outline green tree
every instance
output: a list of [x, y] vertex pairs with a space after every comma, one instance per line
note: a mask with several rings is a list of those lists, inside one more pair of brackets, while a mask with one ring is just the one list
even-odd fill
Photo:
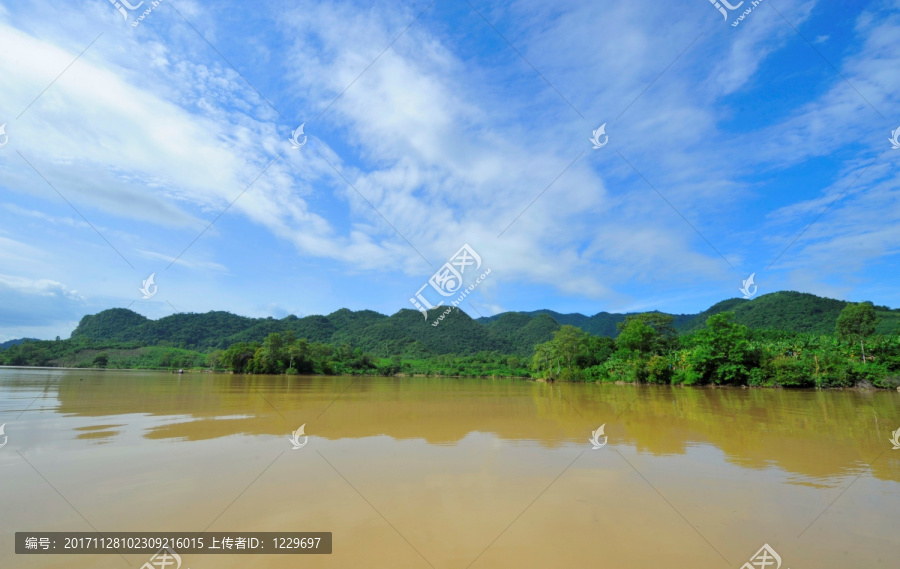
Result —
[[[555, 360], [551, 341], [536, 345], [532, 360], [532, 368], [539, 377], [548, 377], [552, 380], [554, 377], [554, 367], [558, 368], [558, 364]], [[560, 369], [557, 369], [557, 375]]]
[[307, 340], [304, 338], [295, 341], [288, 346], [287, 351], [289, 359], [289, 368], [295, 369], [299, 373], [308, 374], [314, 371], [312, 362], [309, 357], [309, 348]]
[[223, 361], [222, 357], [224, 352], [221, 350], [214, 350], [207, 354], [207, 362], [209, 369], [215, 370], [217, 366]]
[[848, 304], [841, 312], [837, 320], [836, 333], [840, 339], [860, 342], [862, 363], [866, 362], [864, 341], [873, 334], [879, 319], [875, 312], [874, 305], [870, 302], [864, 302], [853, 304]]
[[629, 351], [638, 351], [644, 354], [652, 354], [659, 355], [671, 349], [676, 341], [677, 333], [673, 325], [673, 316], [656, 312], [651, 312], [634, 315], [628, 315], [624, 322], [617, 323], [617, 328], [620, 332], [616, 340], [617, 347], [622, 350]]
[[248, 370], [250, 364], [257, 349], [257, 345], [241, 342], [230, 346], [223, 352], [222, 359], [222, 364], [227, 367], [231, 368], [234, 373], [243, 373]]
[[567, 370], [572, 371], [572, 366], [575, 360], [585, 348], [585, 343], [589, 335], [578, 328], [570, 325], [564, 325], [554, 333], [554, 337], [551, 343], [554, 349], [554, 354], [558, 360], [562, 360], [565, 364]]
[[109, 362], [109, 359], [107, 355], [102, 353], [96, 356], [93, 360], [92, 365], [95, 367], [106, 368]]
[[744, 326], [733, 322], [734, 313], [725, 312], [708, 317], [706, 327], [697, 332], [691, 340], [693, 345], [686, 358], [687, 362], [684, 380], [685, 384], [702, 383], [710, 383], [732, 385], [744, 385], [750, 382], [752, 371], [759, 367], [760, 355], [751, 343], [749, 330]]
[[285, 363], [288, 358], [284, 340], [279, 333], [273, 332], [266, 337], [261, 348], [254, 354], [254, 372], [259, 373], [282, 373], [286, 367]]
[[578, 328], [570, 325], [564, 325], [554, 332], [553, 339], [542, 344], [537, 344], [532, 360], [532, 370], [536, 371], [540, 377], [547, 377], [553, 380], [563, 375], [563, 366], [565, 369], [565, 378], [579, 378], [581, 370], [596, 364], [598, 355], [609, 351], [608, 346], [611, 340], [594, 337]]

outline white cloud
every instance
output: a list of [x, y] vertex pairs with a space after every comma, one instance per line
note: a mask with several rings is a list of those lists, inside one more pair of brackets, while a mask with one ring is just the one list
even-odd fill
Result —
[[63, 283], [48, 279], [33, 279], [16, 275], [0, 274], [0, 320], [3, 324], [3, 335], [6, 339], [34, 335], [46, 336], [51, 335], [65, 335], [73, 328], [71, 324], [82, 316], [87, 305], [83, 296]]
[[[698, 36], [697, 13], [720, 19], [708, 4], [664, 10], [649, 0], [624, 4], [568, 2], [553, 5], [529, 0], [479, 9], [552, 84], [552, 89], [474, 13], [464, 16], [471, 38], [446, 32], [433, 9], [372, 63], [422, 9], [348, 2], [311, 4], [281, 11], [278, 22], [262, 21], [282, 33], [269, 43], [263, 29], [246, 32], [247, 52], [272, 74], [279, 106], [306, 109], [306, 117], [289, 126], [174, 13], [158, 11], [133, 35], [106, 33], [9, 130], [12, 142], [0, 157], [10, 190], [59, 199], [13, 152], [18, 150], [91, 220], [121, 232], [112, 220], [129, 220], [125, 255], [170, 262], [176, 254], [159, 241], [161, 227], [186, 244], [233, 202], [226, 215], [246, 219], [296, 247], [300, 254], [337, 261], [343, 277], [395, 270], [424, 276], [431, 270], [365, 200], [436, 267], [465, 241], [475, 247], [494, 271], [482, 290], [488, 300], [511, 284], [551, 288], [559, 293], [627, 304], [632, 285], [693, 286], [735, 277], [730, 268], [645, 182], [642, 175], [740, 270], [758, 242], [776, 250], [796, 233], [798, 221], [816, 213], [866, 161], [865, 153], [853, 152], [835, 158], [841, 173], [814, 199], [794, 197], [763, 221], [766, 211], [750, 210], [759, 220], [737, 222], [750, 198], [766, 188], [744, 182], [742, 177], [781, 173], [816, 157], [830, 156], [867, 137], [869, 106], [837, 75], [822, 90], [788, 103], [771, 117], [760, 107], [735, 116], [731, 101], [770, 78], [762, 74], [798, 38], [773, 10], [756, 10], [737, 34], [729, 25], [706, 33], [673, 64], [676, 55]], [[864, 225], [865, 207], [894, 211], [890, 166], [884, 166], [850, 195], [867, 194], [854, 205], [836, 204], [828, 227], [820, 226], [798, 243], [789, 264], [809, 267], [849, 249], [864, 263], [894, 253], [897, 242], [890, 214]], [[0, 53], [0, 74], [11, 87], [0, 92], [0, 108], [23, 109], [86, 44], [59, 23], [3, 14], [0, 32], [11, 47]], [[864, 40], [835, 65], [877, 108], [889, 109], [898, 85], [897, 19], [863, 16], [855, 29]], [[194, 1], [178, 7], [214, 45], [222, 46], [229, 22]], [[205, 236], [210, 250], [191, 249], [177, 264], [199, 271], [227, 271], [215, 254], [216, 226]], [[797, 27], [805, 24], [817, 3], [793, 1], [778, 7]], [[310, 141], [301, 151], [288, 150], [287, 133], [305, 119]], [[604, 121], [612, 144], [593, 152], [586, 137]], [[73, 30], [98, 15], [60, 7], [61, 20], [71, 17]], [[317, 153], [321, 153], [366, 199], [361, 198]], [[111, 8], [101, 17], [113, 22], [118, 15]], [[582, 120], [554, 89], [586, 116]], [[618, 151], [634, 165], [640, 176], [617, 156]], [[491, 48], [472, 48], [473, 37]], [[284, 156], [259, 175], [280, 152]], [[853, 249], [854, 238], [869, 244]]]
[[38, 248], [10, 238], [0, 236], [0, 258], [6, 266], [14, 266], [32, 262], [37, 259], [46, 257], [46, 253], [42, 250]]
[[173, 263], [177, 265], [192, 269], [201, 270], [209, 270], [221, 272], [226, 272], [229, 270], [222, 264], [210, 261], [200, 261], [195, 259], [190, 261], [156, 252], [143, 250], [137, 251], [143, 258], [161, 260], [167, 263]]
[[11, 290], [20, 293], [50, 297], [56, 297], [67, 298], [73, 300], [84, 300], [84, 297], [78, 294], [77, 291], [68, 289], [63, 283], [47, 279], [38, 279], [36, 280], [12, 275], [0, 274], [0, 286]]

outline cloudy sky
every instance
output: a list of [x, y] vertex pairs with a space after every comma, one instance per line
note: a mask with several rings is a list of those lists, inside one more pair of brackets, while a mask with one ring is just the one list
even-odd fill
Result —
[[[900, 123], [900, 0], [870, 2], [773, 0], [721, 12], [708, 0], [511, 1], [451, 0], [369, 3], [342, 1], [290, 3], [169, 0], [118, 10], [111, 0], [0, 2], [0, 157], [0, 338], [67, 336], [83, 314], [125, 306], [153, 318], [179, 312], [226, 310], [249, 316], [326, 314], [343, 307], [394, 314], [466, 242], [492, 272], [460, 307], [474, 317], [510, 310], [695, 312], [740, 293], [742, 281], [754, 273], [759, 294], [783, 289], [899, 307], [900, 155], [889, 140]], [[141, 285], [153, 273], [156, 294], [144, 300]], [[306, 144], [294, 149], [289, 139], [302, 123]], [[592, 148], [592, 131], [605, 124], [601, 148]], [[421, 293], [433, 304], [443, 299], [429, 286]]]

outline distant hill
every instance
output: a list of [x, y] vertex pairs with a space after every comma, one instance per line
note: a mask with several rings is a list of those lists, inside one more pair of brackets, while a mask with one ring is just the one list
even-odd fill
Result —
[[462, 311], [451, 314], [435, 328], [430, 325], [442, 312], [438, 309], [430, 311], [428, 323], [419, 311], [404, 309], [389, 317], [369, 310], [354, 312], [344, 308], [327, 316], [316, 315], [299, 318], [292, 315], [282, 319], [241, 317], [225, 312], [175, 314], [156, 320], [150, 320], [129, 310], [114, 309], [83, 317], [72, 334], [72, 340], [87, 339], [96, 342], [135, 342], [144, 345], [160, 345], [198, 350], [222, 349], [239, 342], [259, 342], [272, 332], [292, 332], [296, 338], [307, 338], [310, 342], [343, 343], [377, 355], [403, 354], [409, 356], [423, 356], [435, 354], [473, 354], [483, 350], [528, 354], [535, 343], [547, 341], [559, 325], [551, 321], [538, 320], [514, 337], [495, 333], [490, 327], [478, 323]]
[[[480, 322], [485, 323], [493, 322], [508, 314], [518, 314], [530, 317], [545, 315], [550, 317], [560, 325], [571, 325], [598, 336], [614, 337], [618, 335], [617, 324], [623, 322], [628, 314], [601, 312], [589, 317], [579, 313], [562, 314], [551, 310], [543, 309], [537, 311], [510, 313], [501, 313], [493, 316], [476, 319]], [[678, 315], [673, 315], [675, 328], [681, 329], [688, 321], [694, 319], [697, 315]]]
[[[691, 331], [704, 327], [707, 317], [723, 312], [735, 312], [735, 321], [755, 329], [766, 329], [823, 334], [833, 333], [838, 316], [848, 302], [815, 296], [811, 294], [788, 291], [782, 291], [761, 296], [750, 300], [738, 299], [730, 299], [716, 304], [687, 321], [680, 327], [680, 331]], [[896, 324], [900, 311], [892, 311], [882, 306], [878, 311], [882, 317], [881, 332], [886, 334], [890, 330], [896, 331]]]
[[[691, 332], [704, 327], [709, 316], [724, 312], [735, 312], [735, 321], [750, 328], [821, 334], [833, 334], [838, 316], [848, 302], [792, 291], [782, 291], [764, 295], [748, 300], [737, 298], [722, 301], [697, 315], [673, 314], [675, 328], [682, 333]], [[549, 315], [558, 323], [572, 325], [596, 335], [614, 337], [618, 334], [616, 324], [625, 320], [626, 314], [602, 312], [589, 317], [579, 313], [562, 314], [547, 310], [517, 313], [531, 318], [541, 315]], [[881, 320], [876, 331], [881, 334], [898, 333], [900, 329], [900, 310], [877, 305], [876, 310]], [[477, 319], [481, 323], [489, 324], [512, 313], [502, 313], [497, 315]]]
[[[481, 351], [498, 351], [502, 353], [528, 355], [536, 344], [547, 341], [561, 325], [572, 325], [595, 335], [613, 337], [617, 335], [616, 324], [623, 321], [627, 315], [603, 312], [590, 316], [542, 310], [527, 312], [508, 312], [474, 320], [463, 312], [454, 310], [436, 327], [431, 325], [444, 309], [429, 310], [427, 322], [420, 312], [404, 308], [390, 317], [370, 310], [355, 311], [341, 309], [326, 316], [316, 315], [301, 318], [292, 315], [281, 319], [244, 317], [221, 311], [202, 314], [183, 313], [152, 320], [128, 309], [112, 309], [84, 317], [72, 334], [73, 342], [82, 339], [98, 342], [123, 342], [200, 350], [223, 349], [237, 342], [260, 342], [271, 332], [292, 332], [296, 338], [306, 338], [310, 341], [349, 345], [379, 356], [398, 354], [411, 357], [445, 354], [471, 355]], [[799, 292], [776, 292], [749, 300], [731, 299], [720, 302], [699, 314], [673, 315], [675, 327], [683, 334], [703, 327], [709, 316], [727, 311], [734, 312], [736, 321], [751, 328], [813, 333], [833, 333], [839, 312], [849, 303]], [[876, 307], [881, 319], [877, 333], [897, 333], [900, 328], [900, 310], [886, 307]]]
[[38, 341], [37, 339], [31, 338], [22, 338], [18, 339], [9, 340], [4, 342], [0, 342], [0, 350], [5, 349], [11, 346], [20, 344], [26, 341]]

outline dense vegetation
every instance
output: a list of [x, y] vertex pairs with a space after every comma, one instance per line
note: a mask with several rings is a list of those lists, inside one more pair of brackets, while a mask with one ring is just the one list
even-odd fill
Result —
[[536, 346], [532, 362], [533, 375], [553, 380], [710, 385], [803, 387], [847, 387], [859, 385], [889, 388], [900, 386], [900, 338], [897, 334], [875, 335], [877, 316], [870, 302], [846, 306], [840, 314], [833, 334], [794, 333], [768, 330], [755, 330], [735, 322], [734, 314], [726, 312], [710, 316], [705, 327], [698, 331], [678, 336], [671, 316], [658, 313], [630, 315], [618, 327], [620, 332], [616, 339], [596, 337], [571, 326], [563, 326], [550, 341]]
[[[781, 292], [748, 301], [734, 299], [722, 302], [699, 315], [635, 314], [564, 315], [548, 311], [503, 314], [475, 321], [457, 310], [435, 327], [425, 322], [418, 311], [402, 310], [390, 317], [371, 311], [340, 310], [327, 316], [252, 319], [224, 312], [178, 314], [153, 321], [127, 309], [113, 309], [83, 318], [69, 340], [9, 342], [0, 352], [1, 365], [170, 369], [210, 368], [245, 373], [278, 374], [405, 374], [536, 377], [548, 380], [670, 383], [690, 385], [763, 385], [793, 387], [870, 385], [889, 388], [900, 384], [900, 339], [897, 335], [900, 312], [868, 303], [854, 304], [799, 293]], [[437, 309], [429, 313], [429, 323], [442, 311]]]
[[30, 338], [23, 338], [21, 339], [17, 339], [9, 340], [4, 342], [0, 342], [0, 350], [7, 348], [11, 346], [20, 344], [26, 341], [35, 341], [38, 339]]
[[[695, 331], [703, 328], [710, 316], [726, 312], [734, 312], [734, 322], [755, 329], [779, 330], [789, 332], [820, 334], [830, 334], [834, 332], [837, 319], [842, 310], [850, 303], [843, 301], [819, 297], [811, 294], [788, 291], [783, 291], [757, 297], [749, 301], [737, 297], [720, 302], [700, 313], [692, 315], [674, 314], [672, 325], [679, 333]], [[616, 314], [601, 312], [590, 317], [580, 314], [562, 314], [547, 310], [519, 314], [533, 317], [549, 314], [559, 325], [570, 325], [597, 336], [615, 337], [618, 332], [617, 326], [625, 320], [628, 314]], [[875, 310], [880, 321], [875, 332], [882, 334], [896, 333], [900, 325], [900, 310], [876, 305]], [[483, 322], [491, 322], [510, 313], [478, 319]]]

